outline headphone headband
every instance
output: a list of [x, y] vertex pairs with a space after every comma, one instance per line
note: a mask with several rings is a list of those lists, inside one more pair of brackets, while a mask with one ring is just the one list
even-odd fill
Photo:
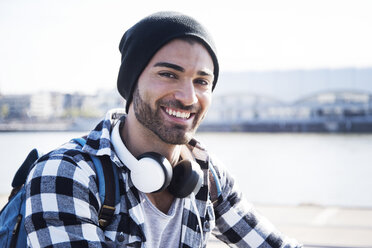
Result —
[[119, 127], [120, 125], [120, 121], [118, 121], [114, 126], [114, 127], [111, 134], [111, 141], [114, 147], [115, 151], [119, 158], [128, 168], [131, 172], [134, 168], [134, 166], [138, 165], [138, 160], [130, 153], [120, 136], [120, 131]]

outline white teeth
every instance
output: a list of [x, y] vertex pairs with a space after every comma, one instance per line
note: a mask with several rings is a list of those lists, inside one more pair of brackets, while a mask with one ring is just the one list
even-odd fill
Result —
[[167, 108], [166, 107], [166, 112], [170, 115], [180, 118], [186, 119], [190, 117], [190, 113], [188, 112], [183, 112], [177, 111]]

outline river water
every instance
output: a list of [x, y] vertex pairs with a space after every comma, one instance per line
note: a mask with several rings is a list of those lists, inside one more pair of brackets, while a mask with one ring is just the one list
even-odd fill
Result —
[[[200, 133], [196, 136], [205, 144], [212, 153], [216, 154], [235, 177], [237, 182], [249, 201], [256, 203], [293, 205], [302, 204], [316, 204], [329, 206], [360, 207], [372, 208], [372, 165], [371, 161], [372, 147], [372, 134], [315, 134], [277, 133], [273, 134], [259, 133]], [[9, 192], [12, 178], [18, 167], [23, 161], [29, 150], [35, 147], [46, 152], [73, 138], [86, 134], [81, 132], [6, 132], [0, 134], [0, 194], [5, 194]]]

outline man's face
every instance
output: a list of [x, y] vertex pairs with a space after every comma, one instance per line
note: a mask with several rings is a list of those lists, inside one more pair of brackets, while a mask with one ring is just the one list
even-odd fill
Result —
[[207, 50], [200, 43], [176, 39], [170, 42], [164, 46], [157, 52], [139, 77], [137, 87], [133, 94], [133, 108], [136, 118], [141, 124], [154, 133], [164, 142], [171, 144], [184, 144], [190, 141], [205, 115], [211, 103], [212, 86], [214, 77], [213, 74], [213, 62]]

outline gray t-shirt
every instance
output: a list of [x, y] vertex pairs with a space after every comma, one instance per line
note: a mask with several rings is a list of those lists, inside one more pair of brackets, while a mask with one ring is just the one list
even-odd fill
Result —
[[152, 203], [144, 193], [140, 192], [141, 203], [144, 213], [144, 221], [146, 241], [145, 245], [148, 248], [171, 247], [178, 247], [180, 242], [181, 229], [182, 223], [182, 216], [183, 210], [184, 200], [176, 197], [167, 214], [163, 213], [155, 206]]

